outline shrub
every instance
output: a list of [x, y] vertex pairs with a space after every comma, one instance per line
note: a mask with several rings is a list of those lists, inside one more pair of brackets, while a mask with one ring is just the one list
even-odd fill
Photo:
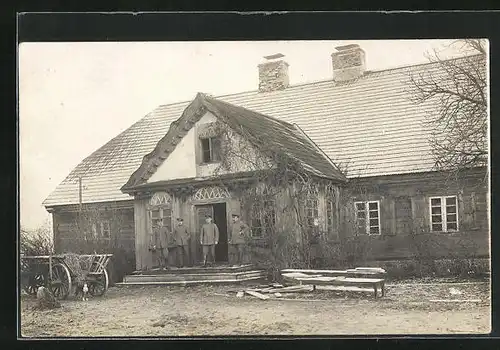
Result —
[[28, 231], [21, 228], [20, 235], [20, 252], [25, 255], [32, 256], [54, 254], [54, 247], [51, 233], [49, 229], [45, 227], [43, 227], [33, 231]]

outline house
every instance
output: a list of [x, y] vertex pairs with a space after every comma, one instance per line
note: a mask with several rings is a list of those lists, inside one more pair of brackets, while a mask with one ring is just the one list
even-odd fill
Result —
[[[411, 258], [417, 255], [433, 258], [489, 256], [489, 235], [485, 167], [472, 168], [457, 175], [435, 169], [429, 139], [430, 130], [424, 125], [429, 111], [437, 110], [433, 102], [416, 104], [409, 99], [408, 83], [410, 74], [440, 69], [433, 63], [376, 71], [365, 71], [365, 52], [357, 45], [338, 47], [331, 57], [334, 76], [324, 81], [295, 85], [289, 85], [287, 62], [282, 54], [268, 56], [259, 67], [259, 86], [257, 91], [215, 97], [200, 93], [191, 101], [160, 106], [82, 161], [43, 203], [53, 217], [56, 251], [78, 250], [90, 241], [109, 247], [117, 245], [135, 254], [136, 269], [147, 269], [154, 265], [154, 253], [149, 249], [153, 225], [173, 226], [173, 218], [183, 217], [194, 236], [199, 232], [201, 217], [210, 212], [221, 227], [221, 244], [217, 246], [216, 256], [219, 261], [228, 261], [228, 251], [226, 239], [232, 213], [238, 213], [251, 227], [252, 240], [257, 244], [268, 239], [269, 227], [277, 227], [298, 242], [305, 240], [301, 232], [320, 236], [337, 245], [346, 237], [358, 237], [363, 243], [365, 259], [394, 260]], [[192, 254], [200, 260], [198, 239], [191, 241]], [[268, 180], [286, 178], [279, 185]]]

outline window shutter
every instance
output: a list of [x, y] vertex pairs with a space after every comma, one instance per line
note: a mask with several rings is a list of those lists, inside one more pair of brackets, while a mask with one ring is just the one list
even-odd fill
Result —
[[389, 198], [384, 199], [380, 200], [380, 216], [381, 234], [384, 235], [392, 235], [396, 234], [395, 230], [396, 226], [395, 211], [395, 205], [394, 200]]
[[429, 213], [430, 209], [428, 199], [423, 196], [418, 196], [411, 199], [413, 226], [413, 232], [418, 233], [429, 231], [429, 219], [430, 215]]
[[395, 208], [394, 207], [395, 221], [396, 227], [395, 234], [399, 234], [406, 235], [411, 233], [412, 227], [412, 202], [410, 197], [397, 197], [394, 204]]

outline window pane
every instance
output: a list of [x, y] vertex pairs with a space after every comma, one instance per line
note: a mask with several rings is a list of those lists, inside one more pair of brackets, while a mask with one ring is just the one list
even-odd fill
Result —
[[162, 222], [163, 226], [163, 227], [170, 228], [171, 228], [171, 218], [169, 217], [165, 217]]
[[378, 209], [378, 203], [374, 202], [373, 203], [369, 203], [369, 208], [370, 210], [374, 210]]
[[210, 146], [210, 142], [209, 139], [201, 139], [202, 151], [203, 158], [203, 162], [210, 162], [211, 160], [210, 156], [211, 156]]
[[379, 222], [378, 219], [370, 219], [370, 226], [378, 226]]
[[101, 233], [103, 238], [109, 238], [110, 236], [110, 227], [109, 222], [103, 222], [102, 225], [102, 231]]
[[152, 225], [153, 227], [157, 227], [161, 226], [161, 219], [153, 219], [152, 221]]
[[363, 219], [361, 219], [357, 221], [358, 232], [361, 233], [365, 233], [366, 231], [366, 221]]
[[457, 223], [448, 223], [447, 225], [447, 229], [450, 230], [457, 230]]
[[441, 231], [442, 229], [442, 225], [440, 224], [432, 224], [432, 230], [435, 231]]
[[446, 205], [455, 205], [456, 203], [456, 197], [451, 197], [453, 198], [446, 198]]
[[369, 217], [372, 218], [378, 218], [378, 211], [370, 211], [369, 213]]
[[434, 206], [440, 206], [441, 204], [441, 199], [439, 198], [432, 198], [431, 201], [431, 205]]
[[443, 220], [442, 219], [440, 215], [432, 215], [432, 223], [439, 223]]
[[447, 223], [455, 222], [457, 221], [456, 219], [456, 215], [454, 214], [450, 214], [452, 215], [448, 214], [446, 218], [447, 218]]
[[159, 218], [160, 216], [159, 210], [154, 210], [150, 212], [152, 213], [151, 214], [152, 218]]
[[446, 209], [447, 213], [456, 213], [456, 206], [447, 206]]
[[440, 206], [438, 207], [432, 207], [431, 211], [433, 215], [441, 215], [441, 208]]
[[256, 228], [252, 228], [252, 237], [257, 238], [262, 237], [262, 228], [260, 227], [254, 227]]
[[221, 142], [219, 138], [211, 138], [212, 159], [214, 161], [219, 161], [221, 158]]
[[364, 212], [365, 207], [364, 203], [360, 202], [357, 202], [356, 205], [356, 209], [359, 211], [363, 210]]
[[377, 226], [375, 227], [370, 227], [370, 234], [379, 234], [379, 227]]
[[364, 211], [361, 211], [357, 212], [357, 217], [361, 219], [367, 218], [366, 217], [366, 212]]

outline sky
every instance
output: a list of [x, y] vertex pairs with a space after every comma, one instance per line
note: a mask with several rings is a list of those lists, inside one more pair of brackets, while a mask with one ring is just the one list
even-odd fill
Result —
[[359, 40], [355, 41], [206, 42], [128, 42], [22, 43], [19, 47], [19, 83], [20, 225], [29, 230], [50, 224], [50, 216], [42, 205], [43, 201], [85, 157], [140, 119], [159, 105], [192, 100], [198, 92], [204, 92], [215, 96], [253, 90], [258, 88], [258, 65], [267, 54], [282, 53], [289, 64], [290, 85], [332, 78], [331, 56], [336, 46], [357, 43], [365, 50], [367, 70], [377, 70], [428, 62], [427, 54], [437, 50], [448, 57], [458, 55], [451, 40]]

